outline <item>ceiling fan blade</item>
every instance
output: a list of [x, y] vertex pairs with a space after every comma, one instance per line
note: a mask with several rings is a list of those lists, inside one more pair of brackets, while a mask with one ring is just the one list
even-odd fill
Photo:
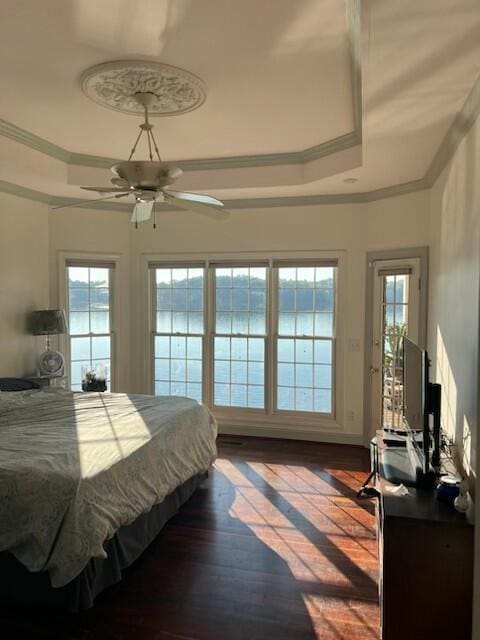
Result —
[[130, 188], [128, 181], [123, 178], [117, 177], [113, 177], [115, 178], [111, 178], [111, 183], [117, 186], [117, 187], [121, 187]]
[[129, 189], [128, 185], [125, 187], [82, 187], [80, 188], [84, 190], [93, 191], [99, 193], [109, 193], [124, 192]]
[[130, 192], [124, 192], [124, 193], [88, 200], [82, 200], [71, 203], [66, 204], [53, 207], [51, 207], [52, 210], [61, 209], [71, 207], [88, 204], [89, 203], [93, 203], [110, 199], [120, 198], [125, 196], [130, 195]]
[[224, 220], [229, 216], [229, 212], [223, 208], [223, 204], [221, 207], [203, 203], [201, 201], [188, 198], [180, 198], [172, 194], [173, 193], [164, 192], [165, 197], [165, 201], [178, 207], [186, 210], [202, 214], [216, 220]]
[[177, 198], [192, 201], [198, 202], [204, 204], [218, 207], [223, 208], [224, 206], [223, 202], [211, 196], [201, 194], [171, 190], [169, 190], [164, 192], [172, 195]]
[[151, 216], [154, 204], [153, 200], [145, 202], [140, 201], [140, 202], [137, 201], [134, 207], [131, 219], [131, 221], [136, 223], [141, 222], [148, 220]]

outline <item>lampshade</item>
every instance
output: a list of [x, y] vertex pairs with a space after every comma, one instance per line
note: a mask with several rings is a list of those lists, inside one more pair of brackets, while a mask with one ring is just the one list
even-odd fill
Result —
[[67, 333], [68, 329], [64, 309], [48, 309], [46, 310], [40, 310], [32, 312], [30, 316], [30, 332], [34, 335], [54, 335]]

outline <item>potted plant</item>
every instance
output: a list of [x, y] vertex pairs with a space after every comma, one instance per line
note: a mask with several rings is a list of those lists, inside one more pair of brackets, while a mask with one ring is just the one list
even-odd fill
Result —
[[87, 370], [84, 374], [82, 381], [82, 390], [88, 392], [102, 392], [106, 391], [107, 387], [105, 375], [103, 375], [94, 370]]

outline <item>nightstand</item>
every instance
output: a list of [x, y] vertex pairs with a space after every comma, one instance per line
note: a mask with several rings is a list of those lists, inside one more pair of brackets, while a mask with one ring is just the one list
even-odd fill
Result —
[[41, 388], [46, 387], [50, 387], [65, 388], [66, 384], [66, 376], [40, 376], [32, 377], [34, 376], [26, 378], [26, 379], [37, 385]]

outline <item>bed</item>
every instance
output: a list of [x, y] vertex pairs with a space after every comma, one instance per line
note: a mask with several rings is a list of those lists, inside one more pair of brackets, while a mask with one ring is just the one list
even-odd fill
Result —
[[3, 601], [60, 604], [74, 611], [91, 606], [96, 595], [121, 578], [121, 572], [138, 557], [158, 533], [165, 523], [192, 494], [204, 478], [216, 455], [216, 424], [207, 408], [187, 398], [101, 393], [74, 394], [63, 390], [47, 388], [10, 393], [0, 392], [0, 595]]

